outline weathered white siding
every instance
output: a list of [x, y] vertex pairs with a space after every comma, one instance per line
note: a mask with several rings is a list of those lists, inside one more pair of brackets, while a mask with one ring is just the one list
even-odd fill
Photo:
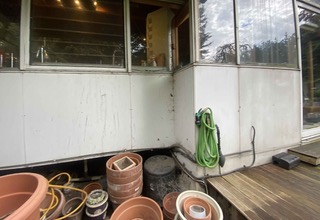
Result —
[[127, 75], [84, 73], [79, 74], [63, 73], [29, 73], [0, 73], [0, 80], [1, 89], [0, 98], [1, 107], [0, 112], [0, 146], [0, 166], [4, 167], [37, 163], [42, 162], [53, 162], [57, 160], [66, 160], [79, 157], [87, 157], [120, 151], [126, 149], [134, 149], [153, 148], [170, 146], [174, 143], [172, 81], [172, 76], [167, 74], [140, 76], [142, 75]]
[[[221, 136], [221, 145], [223, 154], [227, 155], [226, 163], [221, 172], [226, 172], [245, 165], [247, 166], [251, 164], [253, 157], [252, 152], [247, 153], [252, 149], [251, 143], [253, 136], [253, 131], [251, 127], [254, 126], [256, 131], [255, 144], [257, 156], [255, 165], [262, 164], [270, 162], [273, 155], [290, 147], [299, 145], [301, 140], [301, 115], [300, 72], [296, 70], [266, 68], [222, 66], [199, 65], [177, 72], [174, 77], [175, 104], [176, 112], [175, 116], [176, 130], [176, 137], [190, 152], [195, 152], [198, 130], [194, 122], [194, 114], [201, 108], [210, 107], [213, 111], [215, 123], [219, 125]], [[189, 169], [198, 172], [200, 169], [189, 163]], [[216, 173], [217, 169], [209, 170], [204, 171], [210, 174]], [[192, 141], [190, 142], [186, 141], [189, 137]]]

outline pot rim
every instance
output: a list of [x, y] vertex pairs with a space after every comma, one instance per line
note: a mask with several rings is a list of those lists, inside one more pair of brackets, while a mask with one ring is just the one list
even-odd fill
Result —
[[135, 205], [144, 207], [147, 205], [143, 204], [140, 205], [141, 201], [147, 202], [149, 203], [148, 207], [153, 210], [153, 211], [159, 215], [158, 217], [161, 219], [163, 219], [163, 214], [161, 209], [157, 202], [147, 197], [141, 196], [137, 197], [135, 197], [128, 200], [118, 206], [111, 216], [110, 219], [111, 220], [119, 219], [119, 214], [123, 213], [125, 211], [129, 211], [127, 210], [133, 209], [132, 203], [137, 204]]
[[88, 217], [95, 217], [99, 216], [107, 211], [107, 209], [109, 204], [107, 201], [105, 208], [100, 212], [95, 214], [91, 214], [88, 210], [88, 206], [85, 210], [86, 214]]
[[[2, 180], [3, 181], [7, 181], [7, 179], [11, 179], [20, 178], [22, 183], [26, 178], [27, 177], [32, 177], [36, 179], [36, 184], [35, 189], [31, 192], [30, 193], [32, 194], [28, 200], [24, 202], [21, 206], [8, 216], [6, 219], [7, 220], [21, 219], [22, 217], [27, 220], [29, 216], [33, 213], [37, 211], [40, 215], [40, 210], [39, 208], [42, 201], [45, 197], [48, 190], [48, 186], [49, 184], [47, 179], [43, 176], [39, 174], [33, 173], [26, 172], [22, 173], [19, 173], [11, 174], [3, 176], [0, 177], [0, 184]], [[4, 195], [0, 195], [1, 198]]]
[[[142, 165], [143, 159], [139, 154], [130, 152], [126, 152], [128, 153], [121, 153], [114, 156], [107, 160], [106, 165], [106, 172], [107, 176], [111, 176], [119, 178], [132, 174], [134, 174], [140, 170], [142, 169]], [[137, 165], [129, 169], [121, 171], [122, 170], [118, 170], [112, 169], [112, 165], [115, 161], [124, 157], [127, 156], [131, 159], [133, 159], [136, 164]]]
[[[100, 206], [106, 202], [107, 202], [109, 196], [107, 192], [101, 189], [98, 189], [94, 190], [90, 192], [86, 201], [86, 206], [88, 206], [90, 208], [96, 208]], [[103, 192], [101, 193], [105, 195], [103, 200], [99, 202], [96, 204], [91, 204], [88, 202], [90, 198], [91, 195], [97, 192]]]
[[221, 208], [219, 205], [213, 198], [206, 194], [200, 191], [192, 190], [188, 190], [181, 193], [180, 194], [177, 199], [176, 202], [177, 213], [176, 216], [178, 215], [181, 220], [186, 220], [186, 219], [182, 213], [183, 207], [183, 203], [186, 198], [190, 196], [197, 197], [201, 198], [207, 202], [208, 202], [212, 209], [211, 208], [212, 217], [213, 219], [214, 214], [212, 213], [216, 212], [217, 214], [218, 220], [223, 220], [223, 213]]

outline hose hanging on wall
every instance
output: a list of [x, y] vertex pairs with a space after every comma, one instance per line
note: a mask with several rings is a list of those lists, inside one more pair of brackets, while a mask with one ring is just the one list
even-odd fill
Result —
[[204, 109], [200, 109], [196, 115], [196, 123], [199, 127], [198, 138], [198, 143], [196, 149], [196, 160], [199, 165], [205, 167], [212, 168], [216, 167], [219, 162], [219, 148], [217, 142], [216, 133], [216, 129], [215, 124], [213, 118], [212, 111], [209, 107]]

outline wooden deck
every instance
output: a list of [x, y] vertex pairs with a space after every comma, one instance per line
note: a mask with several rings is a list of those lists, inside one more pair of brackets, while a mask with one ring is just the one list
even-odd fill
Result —
[[[286, 170], [275, 165], [269, 164], [248, 169], [240, 172], [236, 172], [222, 177], [212, 178], [208, 180], [212, 186], [210, 193], [214, 198], [219, 197], [217, 199], [223, 210], [225, 219], [278, 219], [288, 219], [292, 220], [297, 219], [320, 219], [320, 167], [314, 166], [301, 162], [298, 166], [291, 170]], [[235, 215], [235, 209], [238, 215]]]

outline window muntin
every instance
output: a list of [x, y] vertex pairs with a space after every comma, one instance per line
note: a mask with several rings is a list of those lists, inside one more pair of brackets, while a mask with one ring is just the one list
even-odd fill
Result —
[[294, 13], [292, 1], [284, 0], [267, 0], [263, 1], [249, 0], [239, 0], [238, 3], [239, 25], [239, 37], [240, 59], [241, 64], [269, 65], [276, 66], [297, 67], [297, 57], [296, 38], [294, 22]]
[[58, 65], [89, 66], [114, 67], [122, 68], [125, 66], [124, 41], [124, 24], [123, 1], [103, 0], [96, 0], [78, 1], [70, 0], [50, 1], [32, 0], [31, 14], [30, 45], [30, 65]]
[[234, 24], [234, 19], [233, 0], [218, 1], [212, 0], [199, 0], [199, 18], [200, 60], [218, 63], [235, 63], [236, 58], [235, 55], [236, 47], [235, 47]]
[[20, 53], [20, 24], [21, 0], [12, 0], [10, 1], [0, 1], [0, 68], [15, 68], [19, 67]]

